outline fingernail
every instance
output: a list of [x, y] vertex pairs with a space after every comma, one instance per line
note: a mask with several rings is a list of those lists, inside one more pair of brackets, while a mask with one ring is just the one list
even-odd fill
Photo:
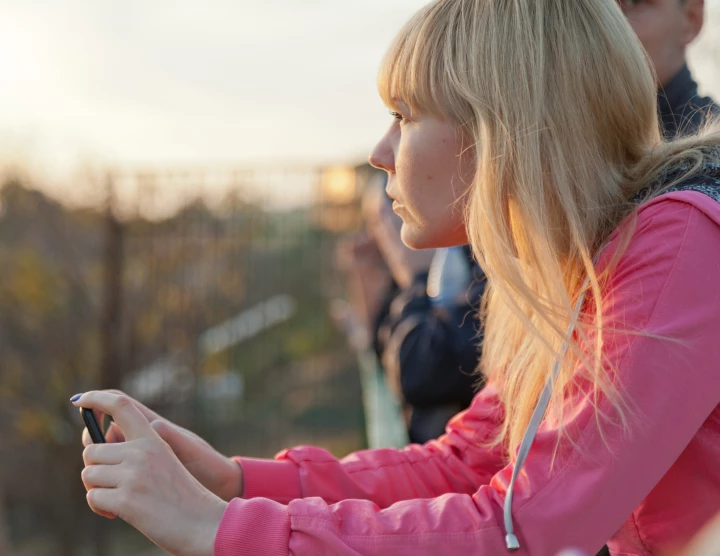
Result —
[[83, 394], [84, 393], [79, 393], [70, 398], [71, 403], [72, 402], [76, 402]]

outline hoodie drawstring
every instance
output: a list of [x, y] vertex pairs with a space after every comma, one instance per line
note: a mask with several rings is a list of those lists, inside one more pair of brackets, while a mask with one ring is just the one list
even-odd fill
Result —
[[[589, 276], [584, 282], [582, 289], [583, 293], [577, 303], [560, 352], [554, 363], [552, 371], [546, 383], [522, 440], [513, 471], [509, 488], [504, 503], [504, 519], [506, 547], [511, 553], [520, 549], [520, 543], [514, 532], [512, 516], [512, 502], [515, 482], [521, 471], [550, 401], [551, 396], [560, 368], [560, 363], [564, 358], [569, 346], [569, 339], [572, 335], [578, 317], [587, 294], [587, 288], [589, 284]], [[595, 266], [604, 247], [596, 256], [594, 260]]]

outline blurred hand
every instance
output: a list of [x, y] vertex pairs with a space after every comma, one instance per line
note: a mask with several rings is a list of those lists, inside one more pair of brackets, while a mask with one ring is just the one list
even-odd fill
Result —
[[402, 219], [394, 213], [389, 203], [373, 204], [378, 212], [368, 218], [368, 225], [370, 233], [375, 239], [396, 283], [403, 289], [409, 288], [415, 275], [428, 270], [435, 253], [435, 249], [417, 250], [410, 249], [402, 242], [401, 235]]
[[215, 538], [227, 504], [207, 489], [189, 472], [155, 430], [133, 400], [126, 396], [105, 391], [94, 391], [83, 394], [74, 404], [79, 407], [93, 408], [112, 416], [125, 441], [87, 446], [82, 454], [85, 464], [81, 477], [87, 490], [87, 502], [94, 512], [109, 518], [119, 517], [137, 529], [163, 549], [177, 556], [212, 556]]
[[365, 234], [343, 239], [338, 245], [336, 253], [336, 263], [345, 278], [346, 288], [353, 311], [360, 319], [365, 327], [370, 327], [381, 307], [391, 283], [391, 278], [388, 268], [378, 247], [374, 240]]
[[345, 274], [357, 272], [356, 266], [360, 265], [365, 268], [370, 267], [384, 267], [385, 265], [382, 255], [374, 239], [365, 233], [360, 233], [355, 235], [341, 239], [338, 243], [335, 254], [335, 261], [339, 270]]
[[[196, 434], [165, 419], [136, 400], [118, 390], [107, 390], [103, 392], [128, 399], [163, 441], [171, 448], [178, 459], [192, 475], [196, 479], [208, 490], [226, 502], [242, 495], [242, 469], [238, 463], [216, 451], [212, 446]], [[109, 444], [125, 442], [125, 435], [116, 423], [112, 421], [105, 435]], [[82, 435], [82, 444], [87, 447], [93, 444], [88, 432], [85, 428]], [[101, 409], [95, 407], [94, 411], [99, 423], [103, 422], [103, 414]]]

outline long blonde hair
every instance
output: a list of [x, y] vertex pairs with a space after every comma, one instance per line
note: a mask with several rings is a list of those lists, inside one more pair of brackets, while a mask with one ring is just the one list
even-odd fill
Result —
[[[601, 296], [607, 278], [623, 249], [619, 249], [604, 272], [596, 273], [592, 259], [618, 224], [636, 208], [628, 200], [681, 160], [691, 160], [693, 169], [717, 152], [710, 147], [720, 143], [717, 132], [663, 143], [656, 110], [656, 83], [643, 49], [614, 0], [435, 0], [416, 14], [401, 31], [386, 55], [379, 75], [379, 91], [390, 107], [400, 99], [417, 112], [431, 114], [456, 123], [469, 151], [476, 156], [476, 172], [465, 202], [467, 231], [475, 256], [489, 279], [483, 306], [485, 332], [480, 371], [499, 386], [506, 417], [495, 443], [505, 442], [511, 454], [518, 446], [564, 340], [569, 342], [548, 410], [563, 436], [564, 399], [584, 382], [592, 384], [592, 399], [599, 420], [598, 396], [607, 395], [615, 411], [603, 416], [626, 429], [634, 408], [622, 395], [616, 371], [603, 356], [603, 318]], [[573, 307], [585, 292], [589, 303], [574, 324]], [[627, 246], [633, 229], [629, 228], [621, 244]], [[568, 326], [576, 324], [576, 333], [567, 338]], [[580, 291], [587, 278], [587, 292]]]

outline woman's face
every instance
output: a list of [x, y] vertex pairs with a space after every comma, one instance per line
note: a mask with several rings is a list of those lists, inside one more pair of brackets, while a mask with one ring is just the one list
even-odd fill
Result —
[[369, 161], [373, 166], [388, 172], [387, 194], [394, 200], [393, 209], [403, 220], [402, 239], [405, 244], [414, 249], [421, 249], [453, 246], [468, 243], [463, 220], [465, 194], [472, 180], [474, 164], [474, 150], [463, 144], [462, 134], [456, 125], [425, 115], [412, 114], [407, 105], [399, 101], [391, 126], [372, 152]]

